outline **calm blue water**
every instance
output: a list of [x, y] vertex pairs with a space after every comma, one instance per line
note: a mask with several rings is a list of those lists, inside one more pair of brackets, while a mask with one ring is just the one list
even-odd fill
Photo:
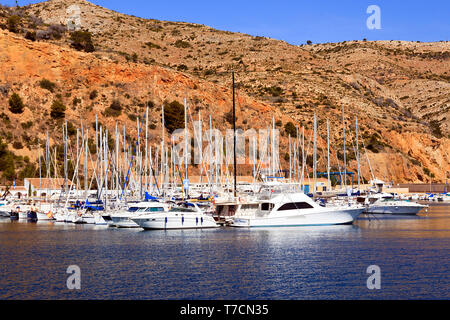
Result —
[[[7, 219], [0, 220], [0, 299], [450, 299], [450, 206], [432, 207], [426, 217], [391, 217], [359, 220], [352, 226], [245, 229], [222, 228], [217, 230], [148, 231], [53, 223], [33, 223], [11, 222]], [[66, 288], [67, 270], [68, 265], [78, 265], [81, 269], [81, 291], [71, 291]], [[378, 265], [381, 269], [381, 290], [369, 290], [366, 285], [368, 265]]]

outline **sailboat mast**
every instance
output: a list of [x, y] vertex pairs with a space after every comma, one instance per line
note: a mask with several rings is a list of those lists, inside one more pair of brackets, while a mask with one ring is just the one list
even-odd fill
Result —
[[305, 135], [304, 131], [304, 127], [302, 127], [302, 167], [301, 182], [303, 191], [305, 191], [304, 177], [305, 169], [305, 141], [304, 139]]
[[237, 195], [237, 171], [236, 150], [236, 121], [235, 100], [235, 75], [233, 70], [232, 75], [233, 95], [233, 145], [234, 173], [234, 197], [238, 196]]
[[[184, 102], [184, 111], [185, 129], [185, 135], [184, 139], [185, 145], [184, 152], [185, 160], [184, 158], [185, 166], [185, 180], [188, 180], [188, 152], [187, 148], [188, 148], [187, 129], [187, 100], [185, 97]], [[188, 190], [186, 187], [186, 199], [188, 195]]]
[[313, 131], [314, 129], [313, 154], [313, 195], [317, 194], [316, 193], [317, 187], [317, 120], [316, 113], [314, 113], [314, 126]]
[[345, 120], [345, 115], [344, 106], [342, 106], [342, 113], [343, 131], [343, 139], [344, 163], [344, 186], [346, 189], [347, 181], [347, 173], [346, 154], [346, 139]]
[[328, 187], [327, 191], [331, 191], [330, 171], [330, 132], [329, 121], [327, 118], [327, 171]]
[[40, 140], [38, 140], [38, 151], [39, 167], [39, 191], [40, 189], [39, 194], [39, 198], [41, 198], [41, 192], [42, 188], [41, 179], [41, 155]]
[[[164, 109], [164, 103], [162, 106], [162, 116], [161, 114], [162, 120], [162, 148], [164, 151], [165, 145], [165, 126]], [[161, 186], [164, 193], [164, 183], [165, 181], [164, 176], [165, 176], [163, 172], [163, 177]]]
[[359, 149], [358, 124], [358, 120], [357, 116], [355, 117], [356, 123], [356, 141], [357, 155], [356, 153], [357, 162], [358, 186], [358, 191], [360, 191], [360, 171], [359, 154]]
[[200, 184], [202, 187], [203, 183], [203, 153], [202, 128], [201, 112], [199, 110], [199, 139], [198, 144], [200, 155], [200, 178]]
[[144, 182], [145, 188], [144, 186], [145, 191], [147, 191], [148, 181], [148, 157], [147, 159], [148, 151], [148, 105], [147, 103], [146, 112], [146, 120], [145, 139], [145, 146], [144, 165]]

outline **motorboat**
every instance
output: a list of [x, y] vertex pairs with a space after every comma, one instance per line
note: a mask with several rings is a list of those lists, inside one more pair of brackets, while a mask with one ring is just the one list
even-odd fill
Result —
[[[168, 211], [169, 207], [167, 203], [156, 201], [145, 201], [141, 202], [135, 203], [130, 204], [128, 210], [124, 211], [120, 211], [109, 215], [111, 220], [110, 225], [120, 228], [136, 228], [140, 226], [132, 220], [132, 218], [145, 214], [156, 212], [164, 212]], [[103, 216], [107, 221], [109, 220], [107, 217]]]
[[231, 224], [232, 227], [274, 227], [303, 226], [335, 225], [346, 224], [352, 224], [357, 217], [364, 211], [365, 207], [360, 205], [336, 205], [329, 207], [320, 205], [307, 195], [301, 192], [294, 192], [292, 193], [275, 193], [269, 196], [261, 197], [258, 201], [243, 205], [236, 211]]
[[151, 212], [146, 214], [131, 218], [131, 220], [145, 230], [157, 230], [180, 229], [196, 229], [215, 228], [219, 227], [215, 220], [211, 215], [205, 215], [195, 202], [190, 204], [186, 204], [174, 206], [168, 211]]
[[412, 201], [405, 200], [385, 199], [381, 198], [374, 201], [367, 206], [366, 212], [373, 214], [382, 214], [405, 215], [416, 215], [422, 210], [429, 207], [427, 205], [423, 205]]

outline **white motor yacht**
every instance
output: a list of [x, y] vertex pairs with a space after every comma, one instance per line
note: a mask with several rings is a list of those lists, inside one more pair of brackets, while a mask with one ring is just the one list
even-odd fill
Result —
[[409, 201], [398, 200], [390, 199], [379, 199], [368, 205], [366, 211], [367, 213], [378, 214], [411, 215], [415, 215], [419, 213], [423, 209], [428, 207], [427, 205], [423, 205], [415, 202]]
[[321, 206], [308, 196], [300, 192], [294, 193], [279, 193], [246, 205], [245, 210], [237, 210], [232, 220], [231, 226], [236, 227], [269, 227], [306, 226], [350, 224], [366, 209], [362, 206], [356, 205], [351, 205], [327, 207]]
[[137, 225], [146, 230], [156, 230], [179, 229], [194, 229], [215, 228], [219, 227], [212, 216], [204, 214], [195, 202], [192, 207], [184, 207], [178, 206], [172, 207], [169, 211], [159, 212], [153, 212], [131, 218]]
[[[162, 202], [150, 201], [143, 201], [145, 202], [134, 203], [129, 206], [128, 210], [124, 211], [120, 211], [116, 213], [109, 215], [111, 221], [111, 225], [120, 228], [136, 228], [140, 226], [134, 222], [132, 218], [145, 214], [156, 212], [163, 212], [168, 211], [168, 204]], [[109, 220], [106, 216], [102, 216], [107, 219], [104, 220], [108, 221]]]

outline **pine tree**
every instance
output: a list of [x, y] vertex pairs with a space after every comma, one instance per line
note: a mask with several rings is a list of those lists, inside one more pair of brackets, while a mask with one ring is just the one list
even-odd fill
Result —
[[24, 106], [23, 102], [21, 98], [17, 93], [13, 93], [9, 99], [9, 109], [12, 113], [16, 114], [20, 114], [23, 112]]

